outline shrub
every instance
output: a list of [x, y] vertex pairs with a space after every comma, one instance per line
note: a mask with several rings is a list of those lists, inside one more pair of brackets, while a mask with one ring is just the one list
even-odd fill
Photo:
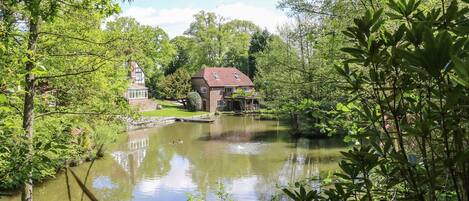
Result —
[[187, 96], [187, 109], [190, 111], [197, 111], [202, 109], [202, 99], [198, 92], [189, 92]]

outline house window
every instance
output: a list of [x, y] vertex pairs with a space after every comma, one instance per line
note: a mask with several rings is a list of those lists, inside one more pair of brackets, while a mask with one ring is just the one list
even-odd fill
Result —
[[205, 94], [206, 92], [207, 94], [207, 87], [201, 87], [200, 90], [200, 92]]
[[135, 73], [136, 77], [135, 79], [135, 83], [140, 84], [144, 84], [144, 74], [141, 68], [136, 68]]
[[225, 94], [228, 94], [233, 92], [233, 88], [229, 87], [225, 88], [224, 87]]
[[147, 98], [148, 96], [147, 90], [145, 89], [129, 89], [127, 95], [129, 99], [136, 99]]
[[218, 100], [217, 103], [217, 107], [224, 107], [225, 105], [225, 101], [223, 100]]

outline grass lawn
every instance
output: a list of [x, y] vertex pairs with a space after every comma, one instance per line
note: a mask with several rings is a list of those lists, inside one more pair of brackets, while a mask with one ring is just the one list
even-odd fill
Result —
[[208, 114], [208, 112], [201, 111], [191, 112], [186, 110], [180, 106], [172, 102], [163, 100], [155, 100], [155, 103], [156, 102], [164, 108], [160, 110], [158, 110], [141, 112], [142, 116], [146, 116], [149, 117], [153, 116], [162, 117], [187, 117]]

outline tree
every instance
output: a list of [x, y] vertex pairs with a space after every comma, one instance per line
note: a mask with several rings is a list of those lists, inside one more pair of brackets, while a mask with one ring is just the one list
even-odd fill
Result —
[[224, 55], [226, 51], [226, 44], [228, 41], [223, 39], [226, 39], [227, 31], [222, 25], [225, 20], [222, 18], [217, 16], [213, 13], [202, 11], [195, 15], [194, 14], [195, 21], [191, 23], [191, 24], [188, 30], [186, 30], [185, 34], [191, 36], [195, 41], [197, 45], [195, 52], [196, 54], [194, 66], [198, 69], [201, 65], [214, 66], [221, 66]]
[[194, 40], [188, 37], [184, 36], [177, 36], [171, 40], [171, 44], [175, 47], [176, 51], [176, 53], [169, 65], [165, 68], [164, 73], [166, 75], [172, 74], [179, 68], [191, 69], [191, 67], [190, 67], [194, 52], [194, 47], [195, 45]]
[[279, 28], [279, 35], [269, 37], [267, 32], [254, 35], [251, 45], [250, 71], [255, 71], [255, 80], [256, 86], [265, 97], [266, 106], [279, 112], [279, 115], [291, 121], [294, 127], [299, 129], [294, 133], [312, 135], [332, 134], [342, 129], [338, 128], [333, 128], [327, 123], [332, 119], [336, 104], [344, 101], [348, 95], [344, 93], [343, 86], [345, 81], [334, 69], [345, 55], [339, 49], [349, 43], [342, 31], [353, 21], [353, 17], [363, 9], [356, 5], [359, 1], [323, 1], [285, 0], [279, 2], [279, 8], [284, 9], [293, 21]]
[[176, 53], [175, 47], [170, 41], [166, 32], [160, 28], [142, 25], [138, 23], [135, 19], [126, 17], [120, 17], [112, 21], [106, 22], [106, 32], [109, 34], [121, 38], [115, 44], [114, 50], [116, 51], [116, 54], [123, 53], [125, 54], [125, 62], [134, 61], [138, 63], [140, 67], [144, 70], [149, 88], [150, 93], [154, 96], [156, 96], [157, 92], [155, 88], [151, 87], [156, 85], [155, 81], [163, 72], [163, 67], [164, 67], [171, 63]]
[[247, 69], [246, 71], [248, 76], [252, 79], [253, 79], [256, 74], [257, 69], [256, 56], [257, 53], [260, 53], [266, 50], [268, 45], [273, 39], [272, 35], [267, 31], [269, 30], [263, 30], [262, 32], [258, 31], [254, 33], [251, 39], [249, 48], [248, 53], [248, 64]]
[[233, 20], [228, 22], [224, 25], [229, 32], [227, 45], [228, 49], [224, 57], [223, 66], [229, 66], [238, 68], [243, 72], [250, 75], [248, 63], [250, 42], [253, 35], [261, 30], [256, 25], [249, 21], [239, 20]]
[[[407, 195], [397, 195], [404, 197], [412, 197], [418, 200], [434, 200], [443, 195], [438, 189], [444, 188], [453, 195], [444, 195], [455, 200], [467, 200], [469, 195], [467, 161], [446, 163], [442, 161], [452, 161], [468, 147], [460, 141], [467, 141], [464, 116], [467, 111], [461, 108], [468, 100], [468, 86], [460, 80], [467, 80], [467, 74], [460, 74], [461, 70], [468, 67], [463, 61], [468, 60], [467, 49], [467, 32], [462, 29], [468, 24], [458, 25], [458, 22], [467, 20], [467, 3], [462, 8], [456, 0], [447, 5], [434, 5], [437, 9], [430, 11], [421, 10], [420, 2], [409, 1], [401, 2], [390, 1], [389, 5], [378, 8], [368, 8], [365, 15], [355, 20], [356, 25], [348, 28], [345, 34], [354, 41], [353, 45], [342, 50], [351, 56], [339, 71], [346, 79], [355, 92], [357, 110], [365, 113], [359, 117], [369, 124], [369, 129], [364, 129], [353, 138], [367, 143], [363, 136], [367, 134], [376, 146], [382, 143], [383, 147], [362, 145], [360, 149], [372, 149], [369, 154], [390, 163], [397, 164], [394, 168], [388, 169], [402, 175], [402, 179], [399, 183], [407, 189]], [[373, 181], [366, 185], [367, 190], [378, 188], [386, 192], [395, 188], [396, 183]], [[382, 174], [378, 169], [384, 169], [373, 163], [364, 174], [375, 174], [382, 178], [391, 177], [392, 173]], [[364, 68], [355, 70], [355, 66]], [[383, 14], [385, 9], [390, 12]], [[354, 150], [351, 154], [357, 154]]]
[[202, 110], [202, 99], [199, 93], [197, 92], [189, 92], [187, 95], [187, 107], [189, 111], [198, 111]]
[[124, 52], [128, 60], [136, 61], [145, 71], [148, 77], [152, 77], [160, 68], [169, 64], [174, 56], [176, 51], [171, 43], [167, 34], [165, 31], [158, 27], [145, 26], [138, 23], [135, 19], [126, 17], [120, 17], [112, 21], [106, 23], [106, 31], [119, 37], [122, 39], [115, 45], [124, 49], [116, 49], [116, 51]]
[[[54, 153], [62, 150], [61, 146], [62, 140], [72, 140], [65, 135], [64, 126], [62, 120], [73, 122], [72, 118], [62, 117], [54, 118], [54, 114], [89, 114], [93, 115], [107, 113], [106, 108], [112, 105], [117, 109], [122, 102], [116, 95], [121, 91], [122, 82], [118, 80], [111, 80], [103, 82], [96, 86], [91, 86], [95, 78], [117, 74], [122, 71], [109, 71], [116, 65], [112, 61], [113, 56], [107, 50], [110, 43], [104, 35], [96, 34], [100, 32], [99, 27], [103, 18], [119, 11], [118, 5], [112, 1], [47, 1], [34, 0], [30, 1], [2, 1], [0, 7], [2, 15], [1, 19], [2, 35], [2, 52], [7, 49], [9, 58], [1, 57], [2, 73], [1, 115], [9, 115], [0, 124], [4, 141], [2, 140], [2, 152], [7, 149], [13, 152], [14, 160], [10, 160], [14, 173], [14, 178], [23, 182], [22, 193], [22, 200], [32, 201], [32, 181], [42, 178], [41, 174], [47, 172], [45, 168], [61, 164]], [[86, 97], [83, 92], [88, 93], [90, 100], [82, 107], [77, 107], [76, 103], [86, 103], [80, 97]], [[68, 91], [62, 89], [55, 83], [73, 81], [75, 85], [63, 85]], [[105, 100], [104, 104], [92, 105], [99, 100]], [[36, 142], [49, 136], [52, 141], [46, 141]], [[56, 131], [60, 131], [55, 138], [51, 135]], [[110, 90], [101, 90], [101, 87], [111, 87]], [[3, 165], [6, 154], [0, 157]], [[97, 76], [85, 76], [95, 73], [98, 72]], [[4, 75], [12, 75], [4, 80]], [[16, 143], [7, 143], [17, 139]], [[94, 92], [89, 87], [96, 87]], [[17, 90], [21, 85], [23, 90]], [[46, 130], [42, 125], [48, 125]], [[59, 130], [49, 130], [53, 127]], [[18, 125], [21, 120], [23, 125]]]
[[181, 68], [176, 70], [173, 74], [167, 76], [162, 80], [160, 80], [158, 87], [163, 96], [168, 99], [177, 100], [184, 104], [185, 107], [186, 105], [186, 101], [187, 95], [191, 90], [192, 86], [191, 85], [191, 77], [187, 70]]
[[455, 1], [428, 2], [420, 1], [392, 1], [386, 4], [365, 4], [363, 15], [359, 17], [343, 32], [353, 43], [341, 50], [347, 54], [341, 67], [337, 67], [337, 71], [344, 77], [347, 83], [347, 91], [352, 95], [346, 104], [337, 104], [339, 122], [348, 132], [346, 139], [355, 142], [356, 146], [343, 154], [344, 158], [339, 164], [341, 172], [336, 174], [337, 180], [333, 188], [324, 192], [324, 197], [317, 200], [392, 200], [396, 199], [427, 200], [469, 200], [469, 163], [467, 155], [468, 141], [468, 110], [464, 106], [468, 104], [469, 96], [468, 49], [467, 36], [469, 28], [467, 2]]
[[248, 69], [248, 53], [251, 37], [251, 35], [260, 30], [256, 25], [251, 22], [242, 20], [228, 20], [213, 13], [201, 11], [194, 16], [195, 21], [191, 23], [190, 28], [184, 33], [187, 35], [195, 42], [189, 68], [191, 72], [195, 72], [203, 66], [230, 66], [237, 67], [245, 73]]

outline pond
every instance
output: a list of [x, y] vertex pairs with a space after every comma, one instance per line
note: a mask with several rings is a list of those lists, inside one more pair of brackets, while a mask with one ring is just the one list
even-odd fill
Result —
[[[277, 121], [259, 120], [254, 116], [237, 116], [221, 115], [213, 124], [195, 123], [177, 123], [162, 127], [133, 131], [122, 137], [107, 150], [107, 155], [96, 162], [91, 170], [87, 185], [99, 200], [121, 201], [140, 201], [155, 200], [176, 201], [187, 200], [189, 194], [204, 197], [208, 200], [217, 200], [216, 195], [221, 183], [233, 199], [238, 201], [261, 200], [270, 200], [280, 193], [277, 187], [302, 178], [311, 178], [318, 179], [326, 177], [330, 172], [338, 169], [339, 152], [345, 150], [343, 143], [339, 140], [331, 139], [291, 139], [288, 133], [288, 127]], [[36, 186], [34, 190], [34, 201], [57, 201], [68, 200], [66, 181], [64, 174], [59, 174], [56, 178]], [[80, 200], [81, 193], [74, 180], [70, 177], [72, 193], [72, 200]], [[84, 179], [89, 162], [73, 169]], [[19, 197], [14, 197], [0, 200], [19, 200]], [[319, 182], [313, 182], [316, 188], [320, 189]]]

